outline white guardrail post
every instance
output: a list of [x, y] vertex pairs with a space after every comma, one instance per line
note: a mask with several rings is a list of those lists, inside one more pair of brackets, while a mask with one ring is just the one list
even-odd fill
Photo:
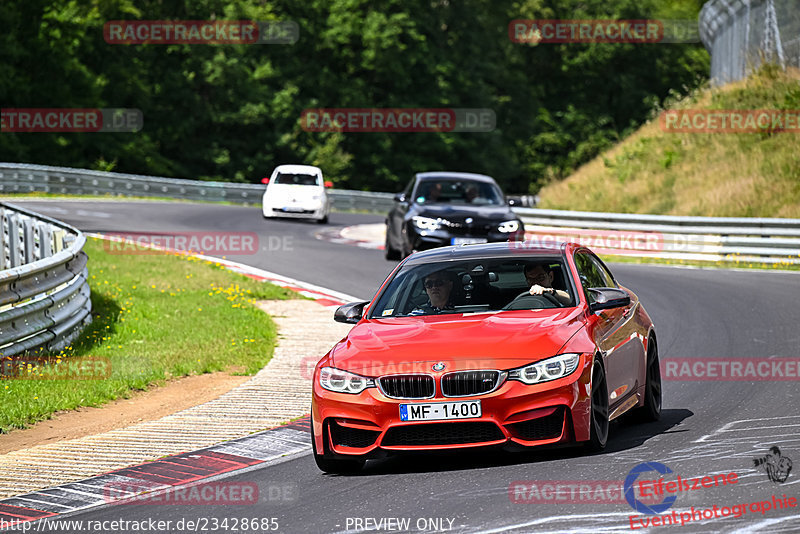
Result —
[[88, 257], [83, 250], [85, 239], [82, 233], [69, 225], [9, 204], [0, 203], [0, 222], [2, 226], [0, 243], [0, 357], [5, 358], [36, 349], [58, 351], [68, 346], [91, 320], [91, 305], [87, 266]]

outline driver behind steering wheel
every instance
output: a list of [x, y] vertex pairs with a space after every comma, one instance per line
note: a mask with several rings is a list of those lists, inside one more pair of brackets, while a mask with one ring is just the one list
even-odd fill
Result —
[[561, 290], [557, 290], [552, 287], [553, 284], [554, 274], [547, 264], [530, 264], [525, 266], [524, 275], [527, 283], [530, 287], [529, 292], [532, 295], [541, 295], [545, 293], [551, 293], [562, 306], [566, 306], [570, 305], [572, 299], [567, 291]]

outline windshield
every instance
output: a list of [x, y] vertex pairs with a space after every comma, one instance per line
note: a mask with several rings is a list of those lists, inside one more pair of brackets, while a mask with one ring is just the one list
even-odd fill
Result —
[[497, 187], [493, 183], [466, 180], [446, 179], [437, 179], [435, 180], [425, 180], [420, 182], [414, 195], [415, 201], [419, 204], [443, 203], [458, 204], [485, 205], [500, 205], [505, 202]]
[[[371, 318], [435, 315], [442, 314], [491, 312], [506, 310], [541, 309], [574, 306], [574, 292], [561, 258], [539, 258], [531, 259], [503, 258], [443, 262], [403, 267], [395, 276], [380, 296], [371, 312]], [[530, 295], [530, 290], [533, 285], [541, 286], [542, 294]]]
[[320, 185], [319, 176], [308, 174], [278, 173], [272, 183], [279, 184], [304, 185]]

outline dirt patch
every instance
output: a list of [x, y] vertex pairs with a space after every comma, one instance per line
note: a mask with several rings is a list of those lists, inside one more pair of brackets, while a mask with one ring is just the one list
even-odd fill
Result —
[[168, 382], [163, 386], [142, 392], [132, 393], [130, 398], [118, 400], [96, 408], [86, 407], [73, 411], [56, 413], [51, 419], [40, 422], [28, 429], [14, 430], [7, 434], [0, 434], [0, 454], [55, 442], [83, 437], [130, 426], [137, 423], [154, 420], [215, 399], [251, 378], [250, 376], [233, 376], [224, 371], [175, 379]]

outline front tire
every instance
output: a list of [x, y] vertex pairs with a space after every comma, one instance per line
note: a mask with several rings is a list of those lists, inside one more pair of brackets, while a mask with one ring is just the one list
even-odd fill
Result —
[[590, 438], [587, 444], [587, 448], [591, 451], [600, 451], [604, 449], [607, 442], [609, 431], [609, 410], [608, 391], [605, 373], [602, 364], [599, 359], [595, 359], [592, 370], [591, 389], [590, 432]]
[[318, 225], [319, 224], [327, 224], [329, 219], [327, 214], [320, 219], [317, 220]]

